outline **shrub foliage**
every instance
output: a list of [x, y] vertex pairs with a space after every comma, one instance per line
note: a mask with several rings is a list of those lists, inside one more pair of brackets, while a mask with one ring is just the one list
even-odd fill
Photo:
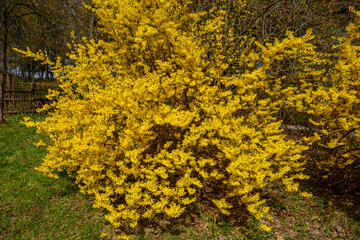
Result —
[[[163, 0], [111, 0], [105, 1], [95, 0], [92, 9], [97, 15], [101, 26], [102, 39], [97, 41], [85, 39], [71, 43], [70, 65], [62, 65], [60, 60], [52, 64], [42, 52], [18, 51], [53, 65], [53, 70], [60, 81], [61, 92], [52, 92], [48, 97], [56, 101], [43, 108], [53, 110], [45, 121], [35, 123], [27, 120], [27, 126], [36, 126], [39, 132], [49, 135], [51, 139], [48, 153], [38, 170], [55, 179], [63, 170], [75, 178], [82, 191], [95, 196], [95, 206], [107, 209], [107, 219], [116, 227], [125, 222], [134, 228], [140, 219], [150, 218], [157, 214], [164, 214], [175, 218], [180, 216], [189, 204], [207, 198], [224, 214], [230, 214], [230, 209], [236, 204], [243, 203], [258, 220], [264, 218], [269, 210], [259, 193], [273, 182], [281, 180], [286, 191], [298, 191], [299, 180], [307, 178], [303, 173], [305, 161], [301, 155], [308, 147], [286, 137], [280, 128], [281, 122], [274, 117], [281, 106], [294, 106], [300, 111], [306, 109], [320, 119], [310, 121], [315, 125], [328, 127], [319, 129], [324, 138], [315, 131], [314, 136], [318, 145], [333, 149], [346, 144], [344, 134], [356, 133], [359, 137], [359, 119], [352, 114], [358, 113], [359, 81], [352, 81], [348, 73], [356, 70], [353, 58], [356, 48], [348, 48], [350, 41], [345, 41], [341, 57], [347, 60], [338, 62], [339, 71], [330, 88], [321, 84], [323, 71], [316, 71], [307, 67], [314, 64], [322, 65], [326, 63], [309, 42], [313, 37], [310, 29], [301, 39], [295, 37], [288, 31], [285, 38], [265, 46], [243, 36], [234, 36], [232, 29], [224, 29], [226, 11], [214, 7], [206, 12], [190, 13], [187, 8], [191, 1]], [[271, 71], [275, 64], [285, 58], [299, 61], [298, 67], [305, 71], [297, 81], [283, 78], [271, 78]], [[228, 56], [227, 51], [237, 50], [230, 48], [245, 40], [249, 42], [240, 55]], [[345, 150], [340, 167], [354, 163]], [[234, 68], [234, 61], [247, 66], [245, 71]], [[319, 166], [335, 163], [335, 157], [321, 162]], [[262, 49], [262, 55], [251, 50], [251, 46], [257, 46]], [[341, 111], [337, 118], [329, 118], [334, 110]], [[261, 56], [263, 67], [254, 68]], [[341, 134], [336, 136], [332, 132], [340, 128]], [[233, 1], [240, 7], [244, 5], [241, 1]], [[234, 74], [227, 74], [230, 68]], [[342, 108], [335, 107], [341, 102]]]
[[[321, 179], [324, 184], [335, 187], [339, 190], [360, 190], [360, 180], [359, 176], [360, 170], [360, 80], [359, 76], [360, 52], [359, 54], [360, 47], [355, 44], [359, 40], [360, 34], [358, 31], [360, 14], [352, 8], [349, 10], [356, 15], [356, 22], [352, 23], [346, 28], [348, 36], [340, 38], [333, 38], [340, 43], [331, 47], [338, 51], [332, 55], [336, 58], [336, 63], [331, 63], [330, 74], [325, 76], [323, 75], [313, 75], [311, 81], [305, 80], [297, 90], [297, 102], [303, 102], [303, 108], [311, 116], [309, 120], [309, 125], [311, 129], [310, 134], [303, 139], [311, 146], [309, 151], [312, 161], [313, 177], [318, 180]], [[309, 69], [305, 69], [301, 76], [306, 76]], [[307, 94], [300, 94], [302, 92]]]

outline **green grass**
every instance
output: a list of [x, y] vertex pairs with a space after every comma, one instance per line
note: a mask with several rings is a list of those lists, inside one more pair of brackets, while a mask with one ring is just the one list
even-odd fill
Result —
[[[116, 234], [119, 230], [113, 228], [103, 217], [105, 213], [101, 210], [92, 208], [93, 197], [81, 194], [78, 189], [66, 175], [56, 179], [47, 178], [33, 168], [41, 164], [42, 159], [46, 154], [46, 147], [33, 145], [42, 138], [47, 141], [45, 137], [37, 135], [34, 128], [27, 128], [20, 123], [23, 116], [6, 117], [8, 124], [0, 126], [0, 239], [34, 239], [38, 240], [47, 239], [101, 239], [101, 233], [110, 233], [102, 239], [117, 239]], [[268, 199], [268, 205], [272, 208], [271, 213], [274, 219], [267, 222], [274, 230], [269, 233], [264, 232], [259, 228], [260, 223], [247, 214], [245, 207], [241, 206], [233, 210], [230, 216], [219, 215], [217, 210], [208, 203], [204, 202], [194, 204], [179, 219], [170, 219], [163, 216], [156, 216], [150, 221], [144, 221], [135, 229], [129, 233], [134, 239], [173, 239], [220, 239], [224, 240], [237, 239], [258, 239], [360, 239], [360, 225], [359, 221], [360, 211], [359, 195], [353, 196], [341, 196], [331, 192], [320, 192], [310, 182], [304, 187], [314, 193], [314, 198], [305, 198], [296, 193], [287, 193], [283, 191], [275, 184], [263, 191], [262, 195]], [[36, 119], [41, 119], [45, 116], [31, 115]]]
[[[69, 179], [65, 177], [55, 180], [44, 176], [33, 168], [40, 165], [42, 159], [46, 153], [45, 147], [37, 147], [33, 143], [39, 141], [40, 136], [35, 133], [35, 128], [27, 128], [23, 125], [19, 124], [23, 116], [18, 115], [6, 118], [7, 124], [0, 127], [0, 239], [98, 239], [102, 230], [106, 227], [106, 221], [101, 217], [102, 213], [98, 210], [93, 209], [91, 205], [92, 199], [80, 193], [75, 185], [73, 185]], [[44, 117], [33, 115], [38, 119]]]

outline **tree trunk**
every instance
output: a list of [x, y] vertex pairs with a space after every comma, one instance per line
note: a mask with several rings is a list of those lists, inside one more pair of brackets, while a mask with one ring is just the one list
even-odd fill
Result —
[[[7, 15], [3, 14], [1, 21], [1, 25], [0, 48], [0, 69], [2, 76], [1, 80], [0, 81], [0, 124], [1, 124], [5, 123], [4, 114], [4, 110], [5, 90], [5, 80], [7, 77], [7, 63], [6, 59], [7, 53], [7, 44], [8, 26], [8, 22]], [[6, 11], [2, 12], [6, 14]]]
[[49, 66], [47, 65], [45, 65], [45, 79], [47, 83], [49, 80]]
[[23, 68], [23, 63], [22, 58], [20, 62], [20, 67], [21, 81], [24, 82], [25, 77], [24, 73], [25, 75]]

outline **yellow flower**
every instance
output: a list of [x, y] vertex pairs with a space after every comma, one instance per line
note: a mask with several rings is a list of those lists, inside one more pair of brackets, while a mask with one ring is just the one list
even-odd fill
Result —
[[38, 147], [41, 146], [46, 146], [46, 144], [43, 140], [39, 140], [39, 142], [35, 143], [32, 144], [36, 146]]
[[273, 229], [272, 228], [264, 224], [261, 224], [261, 227], [264, 231], [269, 232]]
[[99, 236], [102, 238], [106, 237], [109, 233], [103, 233]]

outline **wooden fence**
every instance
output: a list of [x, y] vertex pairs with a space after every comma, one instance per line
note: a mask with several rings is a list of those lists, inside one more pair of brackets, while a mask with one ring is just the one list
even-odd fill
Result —
[[59, 90], [59, 89], [56, 83], [40, 83], [22, 82], [16, 81], [14, 76], [9, 74], [5, 81], [4, 111], [4, 115], [14, 114], [27, 113], [31, 113], [36, 112], [36, 109], [41, 107], [45, 104], [50, 102], [46, 97], [49, 89]]

